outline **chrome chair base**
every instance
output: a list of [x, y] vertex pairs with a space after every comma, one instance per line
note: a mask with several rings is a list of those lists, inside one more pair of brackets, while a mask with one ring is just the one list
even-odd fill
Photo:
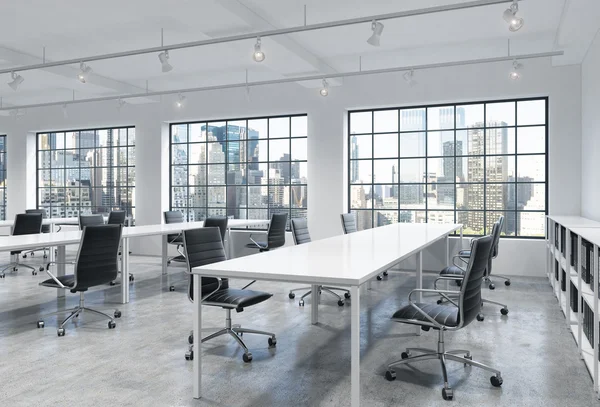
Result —
[[[69, 314], [59, 325], [57, 329], [57, 333], [59, 337], [65, 335], [65, 330], [64, 326], [70, 321], [75, 318], [78, 318], [80, 313], [87, 312], [102, 316], [109, 319], [108, 326], [109, 329], [113, 329], [117, 326], [112, 316], [105, 313], [85, 306], [84, 303], [84, 294], [85, 293], [81, 292], [79, 305], [72, 309], [71, 309]], [[44, 315], [44, 317], [67, 313], [70, 311], [68, 310], [57, 310], [57, 311], [50, 313]], [[43, 328], [45, 324], [42, 318], [37, 323], [38, 328]], [[114, 318], [121, 318], [121, 312], [117, 309], [114, 313]]]
[[[347, 289], [335, 287], [325, 286], [319, 286], [319, 296], [323, 292], [327, 293], [333, 296], [338, 299], [338, 305], [342, 307], [345, 303], [344, 299], [350, 299], [350, 291]], [[304, 306], [304, 299], [308, 296], [312, 294], [311, 287], [303, 287], [290, 290], [288, 296], [290, 299], [294, 299], [295, 295], [294, 291], [298, 291], [307, 290], [301, 297], [299, 301], [299, 306]], [[344, 293], [344, 297], [333, 291], [340, 291]]]
[[6, 270], [11, 269], [12, 272], [16, 272], [21, 268], [25, 268], [31, 270], [32, 274], [33, 275], [37, 275], [38, 271], [44, 271], [44, 267], [42, 265], [38, 268], [33, 267], [29, 265], [20, 263], [18, 262], [11, 262], [11, 263], [1, 266], [2, 268], [0, 271], [0, 278], [4, 278]]
[[[483, 369], [494, 374], [490, 379], [491, 384], [495, 387], [501, 387], [503, 380], [500, 371], [494, 368], [479, 362], [473, 361], [470, 351], [466, 350], [452, 350], [446, 351], [443, 338], [443, 330], [439, 330], [438, 350], [422, 348], [408, 348], [401, 355], [402, 359], [389, 364], [385, 376], [388, 381], [392, 381], [396, 379], [396, 374], [394, 367], [414, 362], [418, 362], [426, 360], [437, 359], [440, 361], [444, 384], [442, 391], [442, 395], [445, 400], [453, 400], [453, 391], [449, 384], [446, 363], [448, 361], [452, 361], [462, 363], [466, 366], [471, 366]], [[421, 354], [413, 356], [413, 352]], [[457, 356], [461, 354], [465, 356]]]
[[186, 262], [186, 259], [184, 254], [182, 251], [182, 245], [178, 245], [177, 248], [177, 252], [180, 254], [176, 256], [173, 256], [167, 259], [167, 265], [169, 265], [172, 261], [179, 262]]
[[[231, 309], [226, 309], [226, 326], [223, 328], [201, 339], [201, 343], [203, 343], [220, 336], [225, 335], [229, 335], [235, 339], [238, 344], [244, 351], [243, 358], [244, 362], [248, 363], [252, 361], [252, 355], [242, 338], [243, 334], [246, 333], [269, 336], [268, 341], [269, 347], [275, 347], [277, 343], [276, 337], [274, 333], [258, 330], [246, 328], [242, 328], [239, 324], [232, 325], [231, 314]], [[185, 355], [186, 360], [193, 360], [194, 343], [193, 330], [188, 338], [190, 345], [188, 351]]]

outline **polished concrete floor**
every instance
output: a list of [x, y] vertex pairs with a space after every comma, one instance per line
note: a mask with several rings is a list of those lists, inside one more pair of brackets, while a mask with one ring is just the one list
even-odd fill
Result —
[[[37, 330], [36, 322], [41, 314], [77, 304], [78, 296], [68, 293], [66, 300], [57, 300], [55, 290], [37, 285], [46, 275], [33, 276], [26, 269], [0, 280], [0, 406], [346, 406], [350, 404], [350, 304], [341, 307], [324, 295], [320, 309], [320, 325], [310, 325], [310, 298], [303, 309], [286, 295], [291, 286], [278, 283], [257, 282], [252, 289], [274, 292], [273, 299], [233, 315], [234, 323], [276, 332], [278, 340], [277, 349], [269, 349], [265, 337], [248, 335], [244, 337], [255, 358], [251, 364], [242, 362], [242, 352], [231, 338], [221, 337], [204, 345], [204, 399], [192, 400], [192, 365], [184, 359], [191, 322], [192, 306], [187, 300], [185, 279], [181, 266], [171, 268], [168, 276], [161, 276], [158, 258], [133, 256], [131, 270], [135, 275], [129, 305], [118, 304], [119, 286], [105, 286], [87, 293], [86, 304], [112, 313], [116, 307], [123, 313], [114, 330], [107, 329], [107, 321], [90, 314], [67, 326], [66, 336], [59, 338], [56, 333], [56, 317], [44, 317], [46, 328]], [[460, 332], [446, 334], [447, 349], [471, 348], [474, 359], [493, 365], [502, 371], [504, 382], [502, 388], [491, 387], [488, 372], [450, 362], [449, 373], [457, 404], [465, 406], [589, 406], [598, 404], [588, 372], [578, 357], [575, 344], [545, 278], [515, 278], [510, 288], [500, 284], [494, 292], [484, 291], [488, 298], [506, 301], [510, 309], [509, 316], [501, 316], [497, 308], [488, 307], [484, 323], [475, 322]], [[435, 347], [437, 336], [433, 331], [416, 337], [413, 328], [390, 321], [390, 317], [415, 283], [414, 277], [407, 273], [391, 273], [387, 281], [373, 282], [372, 291], [362, 290], [361, 325], [361, 358], [362, 405], [371, 407], [396, 405], [423, 406], [450, 405], [441, 398], [442, 381], [439, 362], [432, 360], [397, 369], [397, 381], [388, 383], [384, 377], [387, 363], [398, 359], [406, 346]], [[223, 326], [223, 310], [206, 307], [204, 313], [207, 326]], [[178, 291], [168, 292], [168, 286], [177, 283]], [[232, 280], [231, 285], [240, 287], [244, 282]], [[425, 285], [431, 285], [432, 276], [427, 276]]]

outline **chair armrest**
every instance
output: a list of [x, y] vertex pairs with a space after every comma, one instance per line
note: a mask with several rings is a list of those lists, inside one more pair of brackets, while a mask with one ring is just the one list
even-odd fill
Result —
[[60, 288], [65, 289], [67, 289], [71, 287], [66, 287], [55, 275], [51, 273], [49, 269], [51, 264], [75, 264], [75, 262], [64, 262], [66, 263], [58, 262], [49, 262], [46, 267], [45, 271]]
[[[258, 247], [262, 247], [257, 241], [253, 239], [253, 233], [251, 233], [249, 237], [250, 240]], [[265, 233], [260, 233], [263, 234]]]
[[218, 291], [219, 291], [220, 288], [222, 284], [222, 280], [221, 278], [217, 278], [218, 282], [218, 284], [217, 288], [213, 291], [203, 296], [202, 296], [200, 301], [201, 303], [205, 301], [205, 299], [206, 299]]
[[[465, 259], [468, 259], [468, 257], [464, 257], [459, 255], [454, 255], [452, 261], [453, 265], [457, 267], [462, 269], [464, 272], [464, 266], [468, 264], [468, 261]], [[457, 264], [456, 260], [458, 259], [463, 263], [461, 264]]]
[[257, 280], [254, 280], [252, 281], [248, 284], [241, 289], [243, 290], [254, 284]]
[[178, 233], [176, 237], [172, 240], [167, 242], [169, 244], [173, 244], [174, 241], [175, 243], [175, 239], [176, 240], [182, 235], [181, 231], [180, 233]]
[[46, 266], [46, 270], [49, 270], [50, 266], [53, 265], [63, 264], [68, 265], [74, 265], [77, 263], [74, 261], [64, 262], [50, 261], [52, 262], [48, 262]]
[[435, 293], [439, 294], [443, 296], [455, 305], [455, 303], [444, 294], [456, 293], [456, 291], [446, 290], [421, 289], [413, 289], [409, 294], [409, 304], [415, 309], [423, 316], [432, 324], [438, 328], [443, 328], [443, 325], [439, 323], [420, 308], [415, 304], [411, 298], [413, 294], [418, 292], [429, 293]]
[[409, 294], [408, 298], [409, 302], [413, 302], [411, 298], [414, 293], [422, 292], [423, 293], [433, 293], [442, 295], [443, 294], [456, 294], [456, 291], [450, 290], [446, 290], [426, 289], [413, 289]]

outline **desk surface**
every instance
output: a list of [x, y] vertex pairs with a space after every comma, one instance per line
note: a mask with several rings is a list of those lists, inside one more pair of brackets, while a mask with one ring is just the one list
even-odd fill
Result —
[[193, 273], [211, 276], [267, 280], [274, 281], [301, 282], [317, 284], [360, 285], [403, 260], [415, 254], [422, 249], [461, 228], [461, 224], [415, 224], [399, 223], [316, 241], [302, 245], [286, 247], [271, 251], [194, 268]]
[[600, 222], [578, 216], [564, 216], [548, 215], [548, 218], [563, 226], [564, 226], [570, 229], [575, 227], [584, 228], [600, 228]]

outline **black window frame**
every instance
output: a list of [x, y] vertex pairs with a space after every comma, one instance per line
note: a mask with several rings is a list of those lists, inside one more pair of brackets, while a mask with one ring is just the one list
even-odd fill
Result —
[[[230, 142], [227, 129], [228, 123], [246, 121], [246, 138], [242, 140], [233, 140], [233, 142], [240, 141], [246, 142], [250, 140], [248, 136], [248, 121], [267, 120], [267, 135], [261, 135], [258, 141], [265, 141], [267, 146], [266, 161], [257, 161], [257, 165], [267, 165], [267, 169], [271, 168], [270, 164], [283, 162], [290, 165], [290, 173], [292, 164], [296, 163], [308, 165], [308, 158], [301, 160], [293, 160], [292, 141], [304, 139], [308, 145], [308, 114], [304, 113], [290, 114], [234, 118], [173, 122], [169, 122], [169, 210], [180, 210], [185, 209], [184, 215], [189, 221], [189, 211], [198, 208], [203, 209], [208, 217], [210, 210], [223, 210], [229, 216], [229, 210], [246, 209], [246, 220], [251, 210], [264, 210], [269, 218], [274, 213], [288, 212], [287, 230], [290, 231], [290, 220], [294, 214], [299, 212], [303, 213], [303, 217], [307, 217], [308, 209], [308, 203], [302, 207], [295, 207], [292, 203], [293, 186], [303, 188], [306, 192], [308, 188], [308, 173], [306, 183], [292, 184], [290, 175], [290, 183], [272, 184], [267, 176], [267, 184], [251, 184], [246, 180], [246, 184], [228, 184], [227, 169], [232, 162], [229, 161], [230, 154], [229, 150]], [[221, 187], [225, 189], [225, 207], [211, 207], [207, 198], [205, 206], [189, 206], [190, 187], [198, 187], [191, 185], [188, 178], [188, 185], [173, 185], [173, 167], [182, 166], [206, 165], [207, 173], [211, 165], [208, 160], [208, 153], [205, 163], [190, 163], [190, 145], [199, 144], [205, 144], [207, 153], [210, 141], [190, 141], [190, 125], [208, 126], [216, 123], [223, 123], [225, 127], [224, 153], [225, 159], [225, 184], [211, 184], [207, 181], [204, 187]], [[265, 187], [268, 191], [275, 186], [289, 187], [289, 206], [285, 208], [272, 207], [270, 202], [265, 206], [251, 208], [249, 200], [249, 191], [251, 187], [261, 188]], [[271, 140], [285, 140], [289, 141], [290, 161], [272, 161], [269, 152]], [[229, 206], [227, 187], [246, 187], [246, 208]], [[289, 118], [289, 134], [285, 137], [270, 137], [270, 119], [279, 119], [282, 118]], [[306, 136], [292, 137], [292, 119], [298, 117], [305, 117], [307, 123]], [[185, 145], [187, 149], [187, 162], [183, 164], [173, 164], [173, 149], [174, 145]], [[173, 206], [173, 190], [177, 187], [187, 187], [186, 199], [187, 205], [183, 206]], [[187, 138], [186, 142], [174, 143], [173, 127], [187, 125]], [[247, 166], [250, 162], [248, 154], [243, 161], [235, 162]], [[261, 226], [253, 229], [265, 230]]]
[[[126, 165], [114, 165], [110, 166], [96, 165], [92, 167], [82, 167], [80, 161], [78, 167], [58, 167], [57, 170], [64, 170], [65, 185], [64, 189], [73, 188], [66, 185], [67, 179], [67, 170], [79, 170], [80, 174], [82, 168], [87, 168], [100, 170], [104, 168], [109, 168], [118, 170], [122, 169], [126, 169], [127, 173], [126, 187], [122, 187], [127, 191], [127, 196], [131, 196], [131, 204], [124, 207], [120, 205], [116, 205], [111, 209], [120, 210], [125, 210], [127, 216], [134, 217], [135, 207], [134, 203], [135, 187], [135, 175], [132, 179], [133, 184], [130, 183], [129, 172], [131, 168], [135, 174], [135, 162], [130, 161], [130, 157], [131, 149], [133, 149], [133, 159], [135, 160], [135, 126], [131, 125], [124, 126], [107, 126], [95, 128], [90, 128], [63, 130], [57, 130], [41, 131], [36, 133], [36, 208], [41, 209], [48, 209], [48, 217], [52, 217], [52, 206], [40, 206], [40, 190], [53, 187], [40, 186], [40, 171], [47, 170], [52, 174], [52, 167], [46, 168], [40, 168], [40, 153], [46, 151], [50, 152], [55, 151], [87, 150], [87, 147], [81, 147], [79, 134], [77, 140], [78, 145], [73, 148], [66, 148], [66, 142], [64, 148], [46, 149], [40, 148], [43, 134], [49, 136], [52, 134], [64, 133], [65, 141], [68, 133], [94, 132], [95, 144], [98, 142], [99, 132], [106, 131], [118, 132], [125, 130], [127, 134], [127, 145], [112, 146], [122, 148], [126, 149]], [[85, 206], [81, 206], [81, 200], [79, 200], [77, 208], [79, 215]], [[99, 206], [89, 205], [93, 213], [97, 213], [97, 209], [103, 206]], [[82, 190], [81, 183], [77, 188]], [[108, 149], [107, 147], [100, 147], [95, 148]], [[134, 140], [132, 145], [129, 140]], [[133, 135], [129, 132], [133, 129]], [[100, 186], [95, 189], [102, 189]], [[64, 188], [59, 186], [54, 188]]]
[[[457, 132], [462, 131], [467, 131], [469, 127], [457, 128], [456, 108], [460, 106], [483, 105], [483, 127], [475, 127], [483, 131], [484, 146], [482, 155], [475, 155], [483, 159], [484, 171], [483, 182], [457, 182], [455, 173], [454, 182], [446, 184], [454, 186], [454, 209], [446, 212], [454, 212], [454, 221], [457, 222], [457, 212], [479, 212], [483, 214], [484, 234], [489, 233], [487, 217], [489, 213], [505, 214], [512, 213], [515, 217], [515, 235], [502, 235], [503, 238], [534, 239], [544, 239], [544, 234], [537, 236], [519, 235], [519, 213], [539, 213], [547, 215], [549, 210], [549, 184], [548, 180], [549, 172], [549, 97], [544, 95], [539, 97], [515, 98], [432, 104], [413, 105], [365, 109], [349, 110], [347, 116], [348, 141], [347, 151], [348, 155], [347, 160], [347, 205], [349, 212], [359, 212], [363, 211], [371, 213], [371, 227], [377, 227], [376, 212], [388, 210], [374, 207], [362, 209], [358, 208], [352, 208], [352, 186], [362, 185], [369, 186], [373, 195], [375, 185], [387, 186], [392, 185], [398, 188], [403, 185], [422, 185], [427, 193], [429, 186], [434, 184], [428, 182], [428, 161], [432, 158], [443, 158], [443, 156], [429, 156], [427, 141], [427, 133], [450, 131], [454, 132], [454, 168], [456, 169], [457, 158], [463, 159], [470, 156], [465, 153], [461, 155], [456, 155]], [[385, 158], [374, 158], [374, 136], [378, 134], [397, 134], [399, 139], [401, 134], [423, 133], [425, 137], [424, 155], [418, 157], [425, 161], [425, 181], [413, 183], [402, 183], [398, 180], [394, 183], [379, 183], [375, 182], [374, 162]], [[520, 210], [515, 202], [515, 209], [487, 210], [487, 184], [514, 185], [516, 195], [518, 184], [544, 185], [545, 197], [544, 210]], [[544, 101], [545, 105], [545, 130], [544, 134], [545, 138], [544, 153], [517, 153], [518, 128], [541, 127], [540, 124], [518, 125], [518, 102], [529, 102], [531, 101]], [[500, 156], [514, 157], [515, 165], [515, 172], [514, 181], [502, 182], [487, 182], [487, 158]], [[487, 129], [515, 129], [515, 152], [506, 154], [487, 154]], [[545, 160], [544, 173], [544, 181], [519, 182], [517, 168], [518, 156], [543, 156]], [[483, 185], [484, 192], [482, 209], [470, 210], [457, 208], [456, 186], [460, 184]], [[486, 104], [507, 103], [515, 103], [515, 124], [502, 126], [488, 126]], [[451, 129], [428, 129], [428, 111], [432, 108], [443, 108], [453, 107], [454, 125]], [[401, 127], [401, 110], [425, 109], [425, 124], [423, 130], [411, 130], [403, 131]], [[375, 132], [375, 112], [398, 110], [398, 129], [394, 132]], [[370, 183], [352, 183], [352, 161], [371, 161], [372, 177]], [[371, 136], [371, 157], [352, 159], [352, 136]], [[371, 133], [351, 133], [351, 118], [353, 113], [364, 113], [371, 112]], [[444, 210], [428, 209], [427, 197], [424, 197], [424, 209], [401, 209], [399, 198], [397, 208], [389, 210], [397, 211], [399, 223], [402, 211], [425, 212], [425, 222], [428, 222], [429, 212], [444, 212]], [[416, 157], [403, 157], [400, 152], [400, 140], [398, 140], [398, 154], [393, 157], [399, 164], [404, 159]], [[482, 236], [477, 234], [469, 234], [465, 233], [464, 236]]]
[[5, 135], [0, 135], [2, 142], [3, 149], [0, 149], [0, 193], [2, 194], [2, 198], [0, 202], [0, 220], [6, 220], [7, 199], [6, 195], [7, 187], [7, 166], [6, 168], [7, 152], [6, 148], [7, 136]]

